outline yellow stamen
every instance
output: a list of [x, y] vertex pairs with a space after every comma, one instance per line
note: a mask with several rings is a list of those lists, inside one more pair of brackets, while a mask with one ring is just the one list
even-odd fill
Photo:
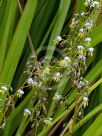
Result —
[[84, 33], [79, 32], [78, 37], [82, 37], [80, 38], [84, 37]]

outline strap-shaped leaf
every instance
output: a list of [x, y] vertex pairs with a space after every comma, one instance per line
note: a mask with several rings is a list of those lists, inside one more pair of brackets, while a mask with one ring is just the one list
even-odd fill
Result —
[[3, 69], [0, 76], [0, 82], [5, 82], [7, 84], [11, 84], [13, 78], [18, 62], [20, 58], [20, 56], [22, 52], [24, 45], [27, 35], [29, 29], [33, 18], [34, 14], [37, 4], [37, 1], [39, 0], [29, 0], [26, 5], [25, 9], [20, 19], [14, 35], [9, 49], [6, 60], [5, 61]]

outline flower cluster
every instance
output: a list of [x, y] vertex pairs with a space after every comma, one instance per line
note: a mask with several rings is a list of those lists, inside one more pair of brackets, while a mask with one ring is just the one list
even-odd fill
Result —
[[98, 8], [99, 6], [99, 2], [98, 1], [90, 0], [85, 0], [87, 1], [83, 4], [87, 7], [91, 6], [89, 7], [93, 8]]

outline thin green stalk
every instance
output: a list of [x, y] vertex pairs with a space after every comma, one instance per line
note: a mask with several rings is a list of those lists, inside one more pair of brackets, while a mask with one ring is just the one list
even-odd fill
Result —
[[[102, 111], [102, 104], [101, 104], [94, 109], [81, 120], [77, 123], [73, 129], [73, 132], [71, 133], [74, 133], [84, 124], [90, 119], [94, 116], [101, 111]], [[65, 136], [68, 136], [68, 133], [66, 133]]]
[[[74, 117], [72, 125], [72, 131], [73, 129], [72, 134], [74, 132], [74, 128], [76, 121], [78, 110], [78, 105], [79, 104], [75, 105], [75, 111], [73, 117]], [[94, 85], [89, 88], [89, 94], [99, 85], [102, 83], [102, 79], [101, 79], [97, 81]], [[77, 96], [76, 100], [77, 102], [82, 100], [83, 99], [78, 97], [80, 96]], [[62, 133], [64, 134], [68, 128], [69, 125], [67, 125]], [[77, 101], [77, 99], [78, 99], [78, 100]], [[102, 106], [102, 105], [101, 104], [101, 106]], [[102, 110], [102, 107], [101, 108]], [[95, 111], [96, 111], [96, 110], [95, 109]]]
[[49, 131], [53, 126], [53, 125], [59, 121], [59, 120], [65, 116], [70, 113], [75, 106], [75, 103], [73, 103], [70, 107], [61, 114], [49, 125], [43, 128], [42, 132], [37, 135], [40, 136], [46, 136]]
[[[66, 86], [66, 84], [67, 84], [69, 79], [66, 77], [66, 74], [67, 70], [65, 70], [61, 80], [57, 88], [57, 91], [54, 93], [57, 93], [61, 95], [62, 95], [63, 92]], [[56, 106], [56, 100], [52, 100], [51, 104], [50, 105], [49, 111], [48, 112], [48, 116], [52, 115], [51, 114], [54, 110]]]
[[[15, 135], [16, 136], [22, 136], [24, 132], [24, 131], [26, 128], [26, 127], [28, 124], [30, 120], [30, 117], [26, 117], [24, 115], [19, 126]], [[27, 104], [26, 108], [30, 110], [31, 108], [32, 110], [35, 100], [36, 102], [36, 96], [35, 99], [31, 99], [31, 101]], [[35, 107], [36, 107], [38, 103], [34, 106]]]
[[22, 102], [17, 108], [12, 111], [6, 123], [6, 126], [5, 127], [3, 136], [10, 136], [10, 132], [12, 124], [14, 120], [18, 115], [22, 113], [23, 110], [26, 106], [33, 96], [34, 94], [34, 90], [31, 90], [24, 100]]
[[94, 109], [88, 114], [80, 121], [77, 123], [73, 129], [73, 133], [77, 130], [90, 119], [94, 116], [101, 111], [102, 111], [102, 104], [101, 104]]

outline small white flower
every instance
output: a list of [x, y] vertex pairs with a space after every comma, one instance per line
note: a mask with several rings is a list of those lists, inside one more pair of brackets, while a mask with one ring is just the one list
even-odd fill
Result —
[[58, 100], [59, 101], [60, 100], [62, 96], [58, 93], [55, 93], [54, 99]]
[[71, 62], [70, 58], [67, 56], [63, 58], [65, 59], [63, 60], [70, 62]]
[[85, 15], [84, 11], [83, 13], [82, 11], [80, 15], [82, 16]]
[[86, 0], [86, 2], [90, 3], [92, 1], [90, 0]]
[[80, 81], [78, 84], [78, 88], [81, 89], [84, 85], [84, 81]]
[[50, 116], [48, 119], [44, 119], [44, 123], [46, 124], [50, 124], [52, 122], [52, 118]]
[[52, 121], [52, 119], [53, 118], [49, 117], [49, 120]]
[[76, 49], [80, 50], [84, 50], [84, 47], [80, 45], [76, 47], [78, 48]]
[[79, 110], [78, 116], [80, 117], [82, 114], [81, 110], [80, 112]]
[[90, 23], [87, 23], [83, 26], [87, 27], [90, 26]]
[[79, 29], [79, 32], [84, 33], [84, 29], [80, 28], [82, 29]]
[[3, 123], [1, 127], [3, 130], [5, 127], [5, 123]]
[[81, 55], [78, 55], [78, 59], [86, 60], [86, 58], [83, 54], [79, 54]]
[[34, 84], [34, 80], [31, 78], [29, 78], [27, 82], [29, 85], [33, 85]]
[[83, 101], [86, 102], [90, 101], [89, 100], [89, 98], [87, 97], [83, 97]]
[[83, 25], [86, 27], [93, 27], [94, 23], [93, 20], [89, 20]]
[[55, 82], [59, 82], [61, 79], [61, 75], [58, 71], [53, 77], [53, 79]]
[[24, 91], [20, 89], [16, 92], [22, 95], [24, 94]]
[[85, 38], [84, 41], [87, 42], [91, 42], [91, 38]]
[[44, 97], [41, 99], [44, 101], [48, 100]]
[[88, 107], [88, 101], [89, 101], [88, 97], [84, 96], [86, 97], [83, 97], [83, 103], [84, 109], [87, 105]]
[[60, 79], [61, 76], [62, 75], [58, 72], [53, 76], [55, 77], [59, 77]]
[[7, 91], [8, 88], [6, 86], [2, 86], [1, 88], [3, 91]]
[[97, 7], [98, 9], [99, 5], [99, 2], [97, 1], [93, 1], [90, 5], [90, 7], [94, 7], [92, 8]]
[[62, 37], [61, 36], [57, 36], [56, 39], [56, 40], [61, 41], [62, 39]]
[[94, 48], [92, 47], [87, 50], [90, 52], [94, 52]]
[[75, 25], [78, 24], [78, 20], [77, 22], [76, 18], [73, 18], [72, 21]]
[[30, 116], [31, 115], [31, 111], [28, 109], [24, 109], [24, 112], [28, 115]]

